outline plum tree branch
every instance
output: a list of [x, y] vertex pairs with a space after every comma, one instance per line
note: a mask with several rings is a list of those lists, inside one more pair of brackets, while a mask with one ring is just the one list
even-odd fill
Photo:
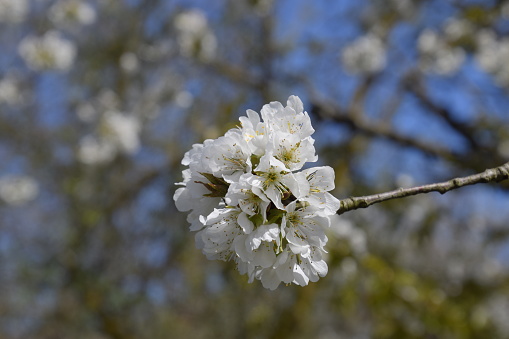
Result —
[[483, 172], [469, 176], [452, 179], [448, 181], [407, 188], [402, 188], [387, 192], [372, 195], [357, 197], [350, 197], [340, 201], [340, 208], [337, 214], [342, 214], [352, 210], [369, 207], [374, 204], [394, 199], [432, 192], [438, 192], [442, 194], [455, 189], [466, 186], [481, 183], [498, 182], [509, 179], [509, 161], [499, 167], [488, 169]]
[[459, 155], [444, 148], [439, 145], [431, 144], [427, 142], [420, 141], [411, 137], [399, 134], [391, 128], [381, 125], [377, 125], [371, 124], [364, 120], [359, 118], [354, 114], [343, 112], [332, 105], [323, 101], [319, 102], [317, 101], [312, 104], [311, 112], [324, 119], [330, 119], [335, 122], [344, 124], [352, 129], [371, 137], [380, 137], [394, 142], [403, 146], [410, 147], [421, 151], [426, 154], [444, 159], [462, 162], [462, 157]]

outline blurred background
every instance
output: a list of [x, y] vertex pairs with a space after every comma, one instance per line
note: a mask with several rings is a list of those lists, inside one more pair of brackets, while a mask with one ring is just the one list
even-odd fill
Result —
[[509, 338], [509, 184], [476, 185], [440, 195], [435, 193], [392, 201], [335, 217], [328, 235], [329, 275], [306, 287], [281, 286], [273, 293], [239, 275], [231, 262], [209, 262], [196, 248], [183, 213], [177, 212], [173, 202], [174, 183], [182, 180], [180, 160], [193, 143], [217, 137], [238, 124], [238, 118], [249, 108], [259, 111], [263, 104], [299, 94], [313, 121], [319, 164], [332, 166], [336, 172], [335, 197], [344, 198], [451, 179], [501, 165], [509, 160], [509, 1], [316, 0], [194, 0], [0, 0], [0, 338], [493, 338]]

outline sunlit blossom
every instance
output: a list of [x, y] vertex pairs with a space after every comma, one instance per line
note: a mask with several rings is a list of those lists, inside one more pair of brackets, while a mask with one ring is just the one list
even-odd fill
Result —
[[204, 144], [195, 144], [191, 150], [185, 154], [182, 164], [188, 167], [183, 173], [184, 179], [174, 196], [176, 207], [181, 211], [190, 211], [188, 218], [192, 231], [196, 231], [196, 245], [210, 259], [233, 260], [241, 274], [247, 274], [250, 282], [259, 279], [264, 287], [274, 290], [281, 283], [304, 286], [326, 275], [327, 265], [322, 256], [327, 239], [325, 232], [330, 226], [330, 216], [335, 214], [339, 207], [339, 201], [327, 192], [334, 188], [334, 171], [328, 166], [307, 169], [299, 172], [305, 163], [316, 161], [312, 126], [308, 114], [304, 111], [302, 102], [297, 96], [290, 96], [286, 106], [274, 101], [261, 109], [262, 120], [258, 112], [247, 110], [247, 117], [240, 117], [241, 127], [229, 130], [222, 138], [205, 140]]

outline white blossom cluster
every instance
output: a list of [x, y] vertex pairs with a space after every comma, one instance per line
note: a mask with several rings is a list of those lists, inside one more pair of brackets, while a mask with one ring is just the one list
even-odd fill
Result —
[[6, 203], [14, 206], [21, 205], [29, 201], [34, 199], [37, 195], [39, 191], [39, 187], [37, 182], [32, 178], [28, 176], [20, 175], [8, 175], [0, 177], [0, 200], [2, 200]]
[[18, 23], [24, 20], [27, 14], [29, 9], [29, 5], [27, 0], [0, 0], [0, 22], [11, 23]]
[[20, 88], [20, 80], [17, 75], [18, 74], [12, 73], [7, 73], [4, 77], [0, 77], [0, 104], [16, 105], [22, 101], [22, 92]]
[[459, 47], [452, 47], [450, 42], [459, 38], [463, 30], [461, 21], [450, 22], [446, 27], [445, 37], [440, 36], [436, 31], [429, 29], [425, 29], [421, 34], [418, 39], [417, 47], [420, 54], [419, 63], [421, 68], [425, 71], [435, 73], [441, 75], [450, 75], [459, 70], [466, 57], [464, 50]]
[[497, 83], [502, 86], [509, 86], [509, 66], [507, 62], [509, 59], [509, 38], [505, 37], [501, 38], [497, 38], [496, 34], [490, 30], [481, 30], [476, 37], [478, 49], [476, 55], [476, 59], [483, 70], [492, 75]]
[[181, 53], [187, 57], [197, 57], [205, 61], [209, 61], [215, 57], [217, 46], [217, 40], [210, 28], [206, 17], [203, 12], [197, 9], [193, 9], [180, 13], [175, 19], [174, 25], [178, 33], [178, 40]]
[[141, 128], [141, 123], [137, 117], [119, 112], [115, 111], [106, 111], [103, 115], [98, 127], [99, 131], [98, 136], [90, 135], [85, 136], [80, 142], [78, 152], [78, 159], [85, 164], [92, 165], [96, 165], [106, 163], [110, 161], [118, 154], [133, 154], [137, 152], [140, 147], [140, 142], [139, 135]]
[[305, 163], [316, 161], [312, 126], [307, 112], [303, 111], [303, 104], [297, 96], [290, 96], [286, 107], [277, 101], [263, 106], [260, 116], [256, 111], [248, 110], [247, 115], [240, 118], [240, 126], [215, 140], [208, 139], [202, 144], [196, 144], [185, 154], [182, 164], [189, 167], [183, 171], [184, 180], [173, 196], [179, 211], [189, 211], [188, 220], [191, 224], [190, 229], [196, 232], [196, 244], [210, 260], [234, 260], [240, 273], [249, 275], [249, 282], [260, 280], [265, 288], [273, 290], [281, 283], [304, 286], [326, 275], [328, 268], [323, 258], [324, 246], [327, 241], [325, 231], [330, 225], [330, 217], [336, 213], [340, 205], [339, 200], [327, 192], [334, 188], [334, 170], [327, 166], [301, 170]]
[[341, 56], [343, 65], [352, 73], [358, 74], [375, 73], [384, 69], [386, 62], [386, 50], [383, 42], [379, 37], [371, 33], [360, 37], [344, 48]]
[[88, 3], [84, 1], [76, 0], [61, 0], [52, 5], [52, 6], [49, 10], [48, 16], [53, 23], [60, 26], [67, 26], [75, 24], [88, 25], [92, 24], [96, 19], [96, 13], [94, 8]]
[[40, 37], [32, 36], [32, 35], [25, 37], [20, 43], [18, 47], [19, 54], [30, 68], [37, 71], [47, 69], [53, 69], [65, 71], [70, 69], [74, 61], [77, 52], [74, 43], [62, 37], [60, 33], [56, 31], [49, 31]]

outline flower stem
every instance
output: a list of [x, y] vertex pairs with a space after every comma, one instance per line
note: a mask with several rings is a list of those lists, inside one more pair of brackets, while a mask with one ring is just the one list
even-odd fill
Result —
[[402, 188], [387, 192], [372, 195], [357, 197], [350, 197], [340, 201], [340, 208], [337, 214], [342, 214], [346, 212], [362, 208], [366, 208], [374, 204], [394, 199], [406, 197], [414, 195], [432, 192], [438, 192], [442, 194], [461, 187], [481, 183], [498, 182], [509, 179], [509, 162], [496, 168], [488, 169], [483, 172], [469, 176], [452, 179], [446, 182], [436, 183], [408, 188]]

